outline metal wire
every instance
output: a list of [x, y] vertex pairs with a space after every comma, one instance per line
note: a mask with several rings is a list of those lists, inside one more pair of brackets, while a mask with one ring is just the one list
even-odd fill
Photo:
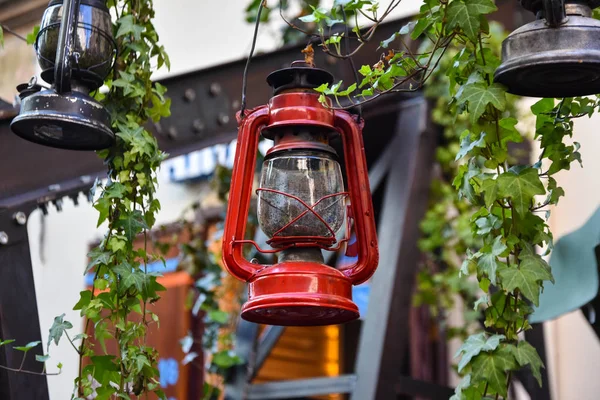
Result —
[[245, 116], [244, 114], [246, 106], [247, 76], [251, 60], [254, 52], [257, 39], [258, 30], [261, 18], [262, 10], [266, 0], [260, 1], [260, 4], [257, 13], [256, 21], [254, 31], [251, 49], [245, 65], [243, 76], [242, 87], [241, 104], [240, 113], [240, 117], [242, 120]]
[[[341, 8], [343, 19], [345, 26], [345, 42], [346, 52], [350, 55], [350, 47], [349, 34], [348, 23], [346, 13], [343, 5], [341, 5]], [[357, 91], [360, 83], [358, 73], [354, 62], [352, 54], [348, 59], [356, 82]], [[358, 105], [356, 108], [357, 114], [357, 119], [359, 122], [362, 118], [362, 106]]]

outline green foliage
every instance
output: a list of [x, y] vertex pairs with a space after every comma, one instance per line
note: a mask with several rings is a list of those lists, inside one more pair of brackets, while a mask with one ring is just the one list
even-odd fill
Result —
[[[72, 341], [66, 332], [73, 327], [62, 315], [56, 318], [50, 331], [48, 347], [53, 340], [57, 345], [64, 334], [81, 357], [79, 375], [75, 381], [76, 387], [73, 397], [79, 399], [94, 395], [101, 399], [125, 398], [153, 393], [160, 398], [166, 398], [159, 386], [156, 350], [146, 344], [146, 332], [150, 324], [158, 323], [158, 317], [147, 309], [147, 305], [159, 299], [158, 292], [165, 289], [157, 282], [157, 274], [146, 273], [146, 264], [158, 258], [146, 252], [146, 233], [153, 225], [160, 205], [154, 197], [157, 183], [156, 172], [165, 155], [158, 148], [156, 140], [144, 127], [149, 119], [157, 120], [169, 114], [170, 100], [165, 97], [165, 88], [151, 81], [152, 72], [163, 65], [169, 66], [168, 57], [158, 42], [158, 35], [153, 27], [154, 9], [151, 1], [109, 0], [107, 4], [118, 17], [113, 27], [119, 50], [114, 73], [104, 82], [109, 89], [107, 94], [97, 92], [96, 97], [101, 100], [111, 114], [112, 126], [117, 138], [115, 146], [98, 153], [109, 169], [106, 184], [95, 183], [94, 191], [100, 193], [94, 204], [99, 213], [98, 226], [107, 223], [107, 232], [100, 245], [88, 254], [90, 261], [86, 269], [95, 273], [93, 289], [81, 292], [79, 301], [74, 307], [87, 319], [86, 328], [94, 326], [94, 339], [101, 345], [96, 349], [85, 334], [77, 335]], [[116, 354], [107, 353], [106, 340], [116, 343]], [[141, 321], [130, 317], [133, 313], [142, 315]], [[73, 343], [82, 340], [78, 347]], [[141, 245], [135, 242], [139, 237]]]
[[485, 111], [488, 105], [491, 105], [500, 111], [504, 111], [506, 105], [505, 92], [501, 85], [497, 84], [489, 85], [482, 83], [474, 83], [463, 85], [461, 94], [457, 98], [459, 104], [469, 103], [469, 112], [471, 123], [476, 123], [477, 121]]
[[48, 351], [53, 340], [57, 346], [64, 332], [69, 329], [73, 328], [73, 325], [68, 321], [64, 321], [65, 313], [60, 316], [55, 317], [53, 324], [49, 331], [49, 336], [47, 345]]
[[13, 346], [13, 349], [16, 350], [26, 353], [30, 351], [32, 349], [36, 347], [42, 343], [39, 341], [33, 341], [35, 342], [31, 342], [23, 346]]
[[39, 25], [35, 25], [37, 26], [34, 26], [33, 31], [26, 36], [26, 40], [29, 45], [34, 45], [36, 41], [40, 30], [40, 26]]
[[490, 13], [497, 10], [497, 9], [492, 0], [469, 0], [465, 1], [461, 0], [455, 0], [450, 3], [447, 12], [447, 28], [452, 29], [457, 29], [462, 30], [469, 39], [476, 40], [479, 34], [481, 26], [482, 15]]
[[472, 358], [478, 355], [483, 351], [490, 352], [496, 349], [500, 343], [505, 337], [502, 335], [495, 335], [488, 337], [483, 333], [471, 335], [459, 349], [455, 357], [462, 355], [462, 357], [458, 365], [458, 372], [462, 371], [466, 365], [470, 362]]

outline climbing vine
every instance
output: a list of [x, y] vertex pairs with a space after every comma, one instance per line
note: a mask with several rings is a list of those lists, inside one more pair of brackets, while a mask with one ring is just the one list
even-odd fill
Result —
[[[425, 0], [416, 19], [379, 44], [379, 62], [358, 68], [361, 78], [351, 84], [324, 85], [317, 89], [323, 96], [334, 96], [338, 108], [348, 108], [363, 104], [388, 93], [421, 90], [430, 80], [438, 84], [427, 89], [439, 97], [433, 118], [445, 128], [447, 143], [437, 152], [445, 180], [436, 181], [432, 189], [437, 199], [444, 199], [429, 210], [422, 225], [425, 235], [419, 244], [423, 250], [448, 266], [444, 273], [420, 275], [421, 286], [435, 288], [446, 286], [448, 296], [435, 298], [436, 308], [450, 306], [452, 294], [459, 292], [483, 317], [483, 326], [466, 338], [456, 356], [460, 358], [457, 368], [463, 379], [452, 399], [506, 398], [513, 373], [527, 366], [540, 384], [542, 363], [535, 349], [520, 334], [531, 327], [527, 319], [539, 302], [539, 293], [553, 279], [550, 267], [543, 258], [552, 248], [552, 235], [547, 224], [550, 206], [556, 205], [564, 194], [553, 176], [560, 171], [568, 170], [574, 161], [581, 163], [578, 144], [572, 141], [574, 118], [592, 115], [599, 106], [598, 98], [542, 99], [530, 108], [536, 120], [533, 138], [542, 151], [534, 164], [517, 156], [515, 150], [528, 134], [519, 130], [514, 97], [507, 94], [506, 88], [494, 81], [494, 73], [500, 62], [498, 55], [499, 42], [494, 36], [486, 17], [497, 8], [492, 0]], [[280, 14], [288, 27], [318, 39], [321, 49], [330, 56], [348, 59], [369, 41], [378, 25], [400, 2], [391, 0], [386, 8], [371, 0], [335, 0], [332, 9], [320, 7], [318, 2], [312, 2], [291, 19], [286, 17], [287, 2], [279, 1]], [[421, 290], [416, 302], [432, 302], [431, 292]], [[469, 285], [469, 277], [474, 277], [483, 295], [476, 299], [477, 289]], [[249, 7], [249, 16], [262, 5], [267, 2], [254, 1]], [[409, 42], [418, 38], [424, 45], [418, 51]], [[352, 31], [337, 29], [335, 25], [349, 25]], [[466, 337], [466, 330], [456, 333]]]
[[[169, 68], [169, 61], [163, 47], [158, 44], [158, 35], [153, 25], [154, 11], [152, 2], [137, 0], [109, 0], [107, 4], [117, 16], [113, 29], [119, 51], [113, 76], [105, 82], [109, 90], [107, 94], [97, 93], [97, 98], [103, 102], [111, 114], [113, 128], [117, 137], [116, 145], [98, 153], [108, 167], [108, 181], [98, 187], [101, 193], [93, 206], [99, 211], [98, 226], [106, 222], [109, 228], [100, 245], [89, 253], [90, 261], [87, 270], [94, 270], [93, 289], [82, 291], [80, 300], [75, 307], [87, 319], [85, 336], [93, 325], [94, 343], [84, 336], [78, 346], [80, 357], [80, 374], [76, 381], [78, 397], [86, 397], [95, 392], [101, 398], [127, 398], [153, 392], [161, 398], [166, 398], [159, 385], [157, 365], [158, 351], [145, 344], [149, 324], [158, 324], [158, 317], [147, 306], [159, 299], [158, 292], [165, 289], [157, 282], [157, 274], [147, 272], [146, 265], [156, 258], [147, 252], [147, 232], [154, 224], [161, 203], [154, 196], [157, 183], [156, 171], [166, 155], [159, 150], [156, 139], [143, 127], [150, 118], [157, 123], [161, 117], [169, 116], [170, 100], [165, 97], [165, 87], [151, 81], [152, 71], [165, 65]], [[109, 354], [104, 344], [107, 339], [116, 343], [116, 354]], [[134, 246], [135, 238], [143, 234], [143, 247]]]
[[[73, 398], [80, 399], [94, 395], [98, 398], [128, 398], [154, 392], [159, 398], [165, 398], [158, 380], [157, 351], [145, 343], [149, 325], [159, 323], [157, 315], [150, 311], [149, 305], [159, 299], [158, 292], [165, 289], [157, 282], [158, 274], [148, 272], [146, 267], [149, 262], [157, 261], [157, 257], [147, 252], [147, 233], [154, 224], [161, 203], [155, 197], [157, 181], [156, 172], [165, 154], [159, 150], [156, 139], [143, 127], [149, 119], [156, 122], [170, 114], [170, 100], [165, 97], [166, 88], [151, 81], [152, 71], [165, 65], [169, 68], [169, 61], [164, 49], [158, 42], [158, 35], [153, 25], [154, 11], [152, 2], [137, 0], [108, 0], [107, 5], [117, 17], [113, 27], [118, 50], [114, 73], [105, 81], [108, 92], [98, 91], [95, 95], [111, 113], [112, 126], [117, 138], [114, 147], [97, 152], [109, 169], [106, 183], [97, 182], [92, 189], [97, 198], [93, 205], [99, 213], [98, 226], [107, 224], [107, 232], [101, 243], [88, 254], [90, 261], [85, 271], [94, 273], [93, 288], [82, 292], [75, 307], [86, 320], [84, 333], [71, 338], [66, 331], [73, 326], [61, 317], [56, 318], [50, 332], [50, 339], [57, 344], [64, 334], [80, 356], [79, 375], [76, 379]], [[143, 238], [141, 247], [134, 243], [141, 234]], [[107, 340], [116, 350], [111, 353], [107, 348]]]

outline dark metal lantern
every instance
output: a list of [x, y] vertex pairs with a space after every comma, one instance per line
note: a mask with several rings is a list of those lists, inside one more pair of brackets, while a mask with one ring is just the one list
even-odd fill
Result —
[[33, 81], [18, 87], [21, 100], [20, 114], [12, 121], [11, 128], [16, 134], [27, 140], [52, 147], [79, 150], [97, 150], [109, 147], [114, 141], [114, 134], [111, 129], [110, 117], [106, 109], [89, 95], [91, 91], [99, 88], [112, 69], [116, 53], [116, 45], [112, 35], [112, 25], [110, 15], [104, 0], [51, 0], [42, 18], [41, 27], [35, 43], [39, 65], [42, 69], [41, 78], [53, 86], [48, 89], [44, 89]]
[[535, 97], [568, 97], [588, 95], [600, 93], [600, 21], [591, 18], [592, 9], [600, 5], [600, 0], [521, 0], [523, 7], [536, 14], [537, 20], [517, 29], [506, 38], [502, 46], [502, 62], [495, 74], [495, 81], [507, 86], [508, 92], [519, 95]]

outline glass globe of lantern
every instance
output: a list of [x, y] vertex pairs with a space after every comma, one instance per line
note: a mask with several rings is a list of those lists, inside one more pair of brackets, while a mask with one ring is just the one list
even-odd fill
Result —
[[[76, 56], [77, 67], [72, 72], [72, 79], [90, 90], [100, 87], [111, 70], [115, 48], [115, 44], [112, 35], [112, 25], [110, 15], [105, 0], [80, 0], [76, 27], [74, 31], [73, 52]], [[38, 36], [35, 45], [38, 61], [42, 71], [41, 77], [48, 83], [54, 83], [54, 69], [56, 62], [56, 56], [59, 40], [63, 9], [63, 0], [51, 0], [43, 15]]]
[[103, 106], [88, 94], [100, 87], [112, 69], [116, 54], [116, 44], [112, 36], [112, 25], [110, 16], [105, 0], [51, 0], [43, 15], [35, 45], [39, 65], [42, 69], [41, 78], [53, 86], [45, 90], [33, 80], [28, 84], [18, 85], [21, 102], [20, 114], [10, 123], [13, 132], [25, 139], [40, 144], [57, 148], [81, 150], [99, 150], [110, 146], [114, 141], [114, 134], [111, 129], [110, 116]]
[[[317, 140], [325, 136], [300, 130], [288, 129], [275, 138], [275, 145], [267, 154], [262, 166], [257, 208], [259, 226], [270, 239], [270, 243], [273, 247], [290, 242], [317, 242], [327, 247], [332, 246], [343, 227], [346, 219], [343, 177], [336, 152], [331, 146]], [[307, 205], [313, 206], [314, 213], [307, 210]]]

